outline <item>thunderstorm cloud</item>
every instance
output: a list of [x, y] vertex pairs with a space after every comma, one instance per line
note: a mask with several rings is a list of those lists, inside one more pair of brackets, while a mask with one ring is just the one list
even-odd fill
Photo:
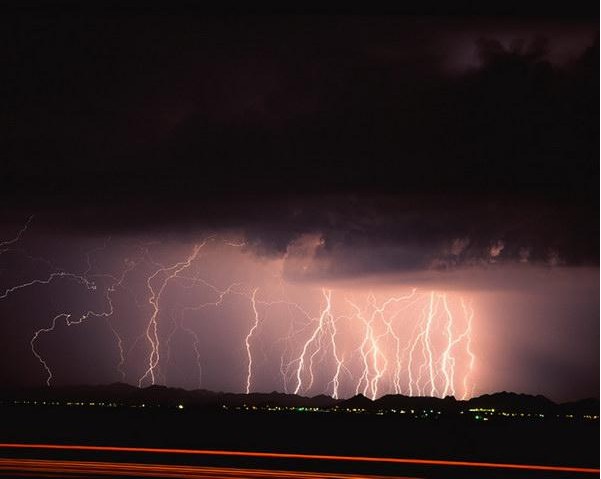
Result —
[[[110, 9], [101, 15], [14, 8], [1, 18], [0, 58], [7, 75], [0, 91], [2, 177], [0, 223], [0, 335], [4, 352], [0, 381], [18, 384], [43, 384], [44, 370], [30, 348], [33, 334], [67, 311], [73, 321], [91, 311], [104, 311], [111, 296], [116, 311], [73, 328], [58, 320], [55, 335], [43, 333], [36, 344], [44, 358], [51, 358], [58, 383], [126, 380], [135, 384], [148, 360], [148, 341], [139, 338], [153, 312], [148, 280], [162, 267], [181, 264], [204, 239], [211, 245], [165, 294], [158, 330], [177, 346], [164, 365], [164, 383], [241, 391], [247, 369], [245, 339], [254, 318], [250, 302], [256, 287], [260, 302], [281, 301], [271, 312], [258, 305], [267, 322], [257, 325], [257, 385], [266, 390], [283, 388], [273, 380], [283, 367], [274, 355], [286, 350], [283, 340], [291, 334], [282, 318], [290, 316], [293, 333], [299, 319], [282, 307], [284, 290], [314, 314], [324, 303], [322, 288], [332, 288], [335, 306], [346, 313], [354, 294], [366, 302], [415, 288], [445, 296], [460, 312], [463, 298], [472, 297], [476, 315], [479, 393], [505, 389], [569, 398], [598, 395], [599, 279], [598, 140], [599, 18], [572, 5], [546, 16], [510, 14], [486, 5], [481, 15], [230, 16], [143, 12], [113, 16]], [[226, 290], [223, 307], [212, 306]], [[195, 364], [201, 358], [202, 378]]]

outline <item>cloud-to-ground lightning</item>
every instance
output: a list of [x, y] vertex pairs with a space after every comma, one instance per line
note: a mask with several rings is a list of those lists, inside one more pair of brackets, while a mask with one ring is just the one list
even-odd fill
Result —
[[[168, 369], [174, 366], [171, 351], [175, 340], [192, 351], [197, 387], [202, 386], [204, 368], [211, 368], [212, 364], [202, 364], [204, 341], [212, 341], [210, 320], [220, 308], [234, 308], [238, 317], [239, 352], [245, 359], [239, 388], [248, 393], [261, 389], [262, 368], [273, 366], [284, 391], [300, 394], [328, 394], [336, 398], [361, 393], [373, 399], [385, 394], [398, 394], [443, 396], [460, 394], [465, 399], [474, 392], [474, 309], [471, 302], [454, 293], [407, 288], [396, 294], [357, 289], [349, 290], [336, 284], [322, 285], [315, 282], [303, 285], [283, 280], [282, 271], [263, 273], [266, 277], [239, 276], [236, 272], [220, 271], [219, 279], [213, 278], [215, 271], [203, 263], [205, 255], [228, 254], [246, 258], [253, 253], [246, 250], [244, 241], [210, 236], [176, 255], [166, 254], [171, 259], [155, 261], [153, 249], [165, 244], [154, 242], [128, 244], [129, 254], [106, 268], [101, 262], [112, 255], [110, 238], [85, 255], [85, 267], [79, 272], [55, 268], [48, 260], [47, 268], [36, 277], [5, 286], [0, 292], [0, 301], [57, 282], [68, 281], [80, 286], [97, 305], [80, 311], [67, 309], [53, 313], [49, 325], [34, 330], [30, 340], [31, 351], [45, 373], [45, 383], [51, 385], [56, 376], [52, 368], [52, 358], [43, 356], [38, 345], [43, 337], [48, 337], [60, 325], [82, 325], [92, 318], [104, 319], [115, 342], [116, 370], [121, 381], [136, 376], [138, 386], [169, 383]], [[31, 225], [31, 217], [13, 237], [0, 243], [0, 253], [6, 253], [17, 245]], [[281, 331], [266, 354], [266, 361], [257, 361], [258, 348], [273, 331]], [[190, 341], [180, 342], [186, 335]], [[119, 310], [128, 306], [128, 313]]]
[[35, 344], [39, 337], [43, 333], [47, 333], [53, 331], [56, 326], [56, 324], [59, 319], [63, 319], [68, 323], [70, 315], [65, 313], [61, 313], [53, 318], [51, 325], [47, 328], [42, 328], [36, 331], [30, 341], [30, 346], [33, 354], [37, 359], [43, 367], [47, 375], [45, 382], [47, 386], [50, 386], [53, 375], [51, 370], [47, 363], [37, 351], [35, 347]]
[[247, 369], [246, 388], [245, 390], [247, 394], [250, 393], [252, 377], [253, 365], [253, 357], [251, 351], [251, 340], [254, 333], [258, 327], [259, 323], [259, 314], [257, 308], [256, 296], [258, 289], [255, 289], [252, 294], [251, 299], [252, 308], [253, 316], [253, 321], [252, 326], [249, 331], [245, 339], [245, 343], [247, 354], [248, 360]]
[[[62, 313], [57, 315], [53, 318], [50, 326], [46, 328], [41, 328], [35, 331], [30, 343], [32, 352], [41, 364], [47, 373], [46, 384], [50, 385], [53, 376], [52, 371], [47, 362], [35, 348], [35, 344], [42, 333], [49, 333], [55, 330], [58, 319], [64, 319], [65, 326], [79, 325], [91, 317], [104, 318], [116, 340], [120, 359], [117, 368], [123, 379], [126, 373], [121, 369], [125, 360], [122, 339], [110, 322], [110, 319], [114, 313], [115, 309], [111, 295], [117, 288], [122, 286], [128, 272], [130, 272], [137, 265], [133, 262], [129, 262], [118, 278], [110, 274], [96, 275], [112, 280], [104, 290], [103, 298], [106, 302], [106, 309], [102, 311], [89, 310], [72, 320], [72, 313]], [[82, 275], [68, 274], [62, 273], [60, 277], [65, 276], [79, 281], [89, 289], [93, 290], [97, 289], [96, 284], [88, 279], [91, 269], [89, 254], [87, 256], [88, 269]], [[51, 275], [49, 280], [41, 284], [48, 284], [55, 276]]]
[[311, 388], [315, 379], [314, 374], [314, 358], [318, 352], [324, 352], [324, 347], [321, 345], [325, 342], [325, 348], [329, 347], [325, 337], [329, 336], [332, 350], [332, 356], [336, 364], [336, 374], [332, 380], [334, 386], [333, 395], [337, 397], [339, 380], [338, 377], [341, 364], [337, 354], [335, 339], [336, 331], [334, 323], [334, 318], [331, 313], [331, 298], [332, 292], [329, 290], [322, 289], [322, 293], [325, 301], [321, 311], [318, 317], [315, 321], [317, 323], [312, 334], [303, 346], [300, 355], [293, 361], [296, 365], [296, 372], [295, 374], [297, 382], [294, 392], [297, 395], [303, 387], [303, 374], [306, 369], [308, 376], [308, 384], [307, 389]]
[[[155, 384], [156, 379], [155, 370], [158, 366], [160, 361], [160, 339], [158, 333], [158, 319], [160, 311], [160, 304], [161, 298], [168, 284], [183, 271], [190, 267], [193, 261], [197, 259], [200, 251], [206, 244], [208, 240], [202, 241], [202, 243], [195, 245], [192, 252], [185, 260], [168, 267], [159, 265], [159, 269], [147, 279], [147, 286], [151, 294], [149, 299], [149, 303], [152, 307], [152, 313], [146, 329], [146, 336], [150, 346], [151, 352], [148, 358], [148, 367], [142, 376], [139, 378], [138, 383], [141, 386], [147, 378], [150, 380], [151, 384]], [[155, 286], [154, 281], [157, 277], [159, 278], [158, 285]]]
[[463, 379], [463, 388], [464, 392], [462, 398], [465, 399], [474, 393], [475, 384], [472, 382], [472, 389], [468, 391], [468, 381], [474, 369], [476, 357], [472, 349], [472, 325], [474, 314], [474, 312], [471, 305], [466, 305], [465, 301], [462, 298], [461, 303], [463, 311], [467, 318], [467, 324], [465, 332], [463, 336], [466, 338], [466, 350], [469, 357], [469, 363], [468, 370]]

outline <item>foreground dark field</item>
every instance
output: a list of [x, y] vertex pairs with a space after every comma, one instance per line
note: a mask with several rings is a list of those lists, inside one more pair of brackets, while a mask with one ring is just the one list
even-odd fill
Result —
[[[419, 419], [388, 415], [352, 413], [245, 411], [211, 411], [157, 408], [81, 408], [49, 406], [5, 406], [0, 409], [0, 443], [74, 444], [240, 451], [267, 451], [280, 453], [403, 458], [599, 468], [599, 422], [557, 419], [493, 418], [486, 422], [455, 416]], [[419, 477], [456, 477], [459, 469], [461, 477], [491, 477], [594, 477], [573, 472], [524, 470], [425, 465], [270, 457], [201, 456], [143, 452], [11, 450], [4, 448], [1, 453], [3, 458], [19, 458], [57, 460], [105, 461], [123, 463], [144, 463], [249, 469], [312, 471], [367, 475], [371, 474]]]

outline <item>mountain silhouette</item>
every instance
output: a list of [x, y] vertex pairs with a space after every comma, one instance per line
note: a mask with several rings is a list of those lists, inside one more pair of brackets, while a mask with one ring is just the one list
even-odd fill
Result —
[[107, 403], [123, 405], [173, 406], [184, 405], [188, 407], [213, 408], [298, 408], [310, 408], [346, 410], [386, 411], [397, 410], [434, 411], [448, 413], [456, 413], [465, 412], [471, 409], [492, 409], [514, 413], [572, 415], [578, 416], [589, 415], [599, 415], [600, 404], [599, 399], [591, 398], [557, 404], [544, 396], [513, 393], [504, 391], [472, 398], [468, 400], [458, 400], [451, 396], [440, 398], [425, 396], [387, 395], [372, 401], [361, 393], [347, 399], [336, 399], [323, 394], [311, 397], [279, 392], [246, 394], [242, 393], [216, 392], [203, 389], [189, 390], [158, 385], [141, 388], [121, 382], [105, 385], [83, 385], [25, 388], [0, 388], [0, 403], [27, 402], [61, 402]]

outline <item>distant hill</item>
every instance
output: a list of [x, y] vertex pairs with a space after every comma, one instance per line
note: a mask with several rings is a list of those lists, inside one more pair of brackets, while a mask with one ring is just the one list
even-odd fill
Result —
[[509, 411], [529, 413], [550, 413], [554, 411], [558, 405], [540, 394], [535, 396], [524, 394], [518, 394], [504, 391], [498, 393], [481, 395], [483, 396], [470, 399], [467, 403], [470, 408], [480, 408], [505, 410]]
[[360, 394], [348, 399], [340, 401], [336, 404], [340, 409], [363, 409], [370, 410], [374, 409], [374, 401], [373, 401], [361, 394]]
[[593, 398], [558, 404], [541, 395], [519, 394], [505, 391], [492, 394], [487, 394], [467, 400], [458, 400], [451, 396], [440, 398], [423, 396], [385, 395], [373, 401], [361, 394], [347, 399], [337, 399], [324, 395], [309, 397], [278, 392], [245, 394], [217, 392], [202, 389], [192, 390], [155, 385], [142, 388], [123, 383], [114, 383], [107, 385], [89, 385], [25, 388], [0, 388], [0, 401], [12, 403], [16, 401], [66, 402], [105, 403], [124, 405], [139, 405], [175, 407], [181, 404], [187, 407], [208, 408], [265, 408], [269, 407], [292, 408], [310, 408], [346, 410], [358, 409], [372, 412], [397, 410], [434, 411], [445, 413], [458, 413], [472, 409], [482, 409], [520, 413], [571, 415], [577, 416], [590, 415], [599, 416], [600, 404], [598, 399]]

